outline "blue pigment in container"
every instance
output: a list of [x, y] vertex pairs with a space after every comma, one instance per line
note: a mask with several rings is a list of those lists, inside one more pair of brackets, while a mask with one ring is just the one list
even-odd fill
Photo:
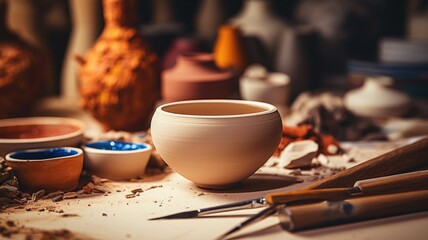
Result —
[[73, 149], [63, 148], [51, 148], [49, 149], [33, 150], [23, 151], [19, 151], [14, 153], [10, 155], [10, 157], [19, 160], [38, 160], [63, 157], [77, 155], [78, 153], [79, 152]]
[[147, 148], [147, 146], [143, 144], [133, 143], [118, 141], [98, 141], [100, 142], [95, 142], [86, 144], [85, 146], [91, 148], [103, 150], [122, 151], [130, 151], [143, 149]]

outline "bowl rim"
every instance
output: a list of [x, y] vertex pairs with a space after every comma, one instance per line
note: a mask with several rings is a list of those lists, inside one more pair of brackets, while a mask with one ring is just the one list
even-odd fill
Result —
[[0, 143], [9, 143], [13, 144], [18, 143], [23, 143], [27, 144], [45, 142], [53, 141], [71, 138], [76, 136], [83, 135], [85, 129], [85, 125], [83, 121], [78, 119], [73, 118], [59, 117], [26, 117], [22, 118], [16, 118], [0, 119], [0, 127], [17, 126], [29, 125], [30, 124], [34, 125], [57, 124], [69, 123], [69, 125], [77, 126], [78, 130], [66, 134], [48, 137], [34, 138], [15, 139], [9, 138], [0, 138]]
[[[7, 161], [14, 162], [36, 162], [51, 161], [64, 159], [71, 158], [75, 158], [76, 156], [83, 155], [83, 150], [79, 148], [73, 147], [54, 147], [52, 148], [42, 148], [32, 149], [20, 150], [8, 153], [5, 157], [6, 162]], [[11, 155], [12, 155], [19, 152], [34, 152], [50, 150], [51, 149], [67, 149], [76, 151], [78, 153], [71, 155], [59, 157], [56, 157], [40, 159], [19, 159], [11, 157]]]
[[[82, 148], [85, 153], [90, 153], [109, 154], [128, 154], [132, 153], [149, 152], [152, 150], [152, 146], [150, 144], [146, 143], [140, 143], [127, 141], [107, 140], [99, 140], [95, 141], [91, 141], [86, 143], [82, 145]], [[99, 142], [104, 142], [107, 141], [114, 141], [118, 142], [134, 144], [146, 146], [144, 148], [132, 150], [116, 150], [100, 149], [87, 146], [87, 144]]]
[[[274, 105], [264, 102], [248, 100], [221, 99], [200, 99], [196, 100], [191, 100], [179, 101], [163, 104], [157, 107], [156, 111], [158, 111], [166, 115], [171, 116], [175, 116], [187, 118], [206, 119], [235, 119], [251, 117], [267, 115], [278, 111]], [[239, 114], [217, 115], [209, 115], [187, 114], [169, 112], [164, 110], [165, 107], [180, 105], [197, 104], [201, 103], [221, 103], [243, 105], [250, 105], [266, 109], [260, 112]]]

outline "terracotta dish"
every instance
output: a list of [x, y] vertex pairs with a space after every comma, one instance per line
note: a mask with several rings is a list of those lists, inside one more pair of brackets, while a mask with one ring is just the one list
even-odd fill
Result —
[[5, 158], [8, 166], [12, 167], [18, 179], [21, 189], [26, 192], [34, 192], [43, 189], [48, 192], [59, 191], [70, 191], [76, 188], [78, 184], [79, 177], [81, 173], [83, 165], [83, 152], [80, 148], [65, 147], [63, 148], [53, 148], [26, 150], [14, 152], [7, 154]]
[[125, 180], [135, 178], [144, 175], [151, 153], [152, 147], [148, 144], [117, 141], [99, 141], [85, 144], [83, 147], [85, 154], [85, 164], [93, 173], [100, 177], [116, 180]]
[[24, 118], [6, 119], [0, 120], [0, 156], [4, 156], [8, 153], [13, 151], [40, 148], [63, 147], [71, 147], [78, 146], [83, 139], [84, 123], [79, 120], [70, 118], [48, 117], [32, 117], [30, 118]]
[[272, 155], [279, 143], [281, 136], [282, 122], [276, 107], [270, 104], [260, 102], [239, 100], [194, 100], [171, 103], [159, 106], [156, 110], [152, 119], [151, 128], [152, 138], [154, 145], [161, 156], [171, 168], [200, 187], [212, 189], [222, 189], [231, 187], [244, 180], [258, 170]]

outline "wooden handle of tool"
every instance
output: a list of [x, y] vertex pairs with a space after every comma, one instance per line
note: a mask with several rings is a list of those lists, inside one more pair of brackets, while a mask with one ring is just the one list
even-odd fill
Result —
[[386, 193], [411, 191], [427, 189], [428, 191], [428, 169], [423, 171], [416, 171], [408, 173], [400, 174], [370, 179], [358, 181], [353, 185], [359, 187], [364, 195], [382, 194]]
[[321, 200], [319, 201], [328, 200], [334, 200], [345, 199], [350, 197], [350, 195], [346, 188], [330, 188], [328, 189], [304, 190], [300, 190], [288, 192], [284, 192], [268, 194], [265, 197], [267, 203], [271, 205], [275, 204], [288, 203], [296, 201], [311, 200]]
[[335, 224], [340, 224], [349, 222], [365, 220], [391, 216], [428, 210], [428, 190], [417, 191], [376, 196], [357, 198], [344, 201], [330, 202], [324, 202], [320, 203], [285, 207], [278, 209], [281, 225], [286, 230], [294, 231], [313, 228]]
[[[406, 192], [420, 190], [428, 190], [428, 170], [418, 171], [407, 173], [369, 179], [358, 181], [353, 185], [357, 187], [361, 190], [361, 194], [355, 196], [363, 196], [384, 194], [389, 193]], [[324, 188], [326, 189], [299, 190], [288, 192], [283, 192], [267, 194], [265, 197], [266, 201], [270, 204], [280, 204], [303, 200], [341, 200], [353, 197], [347, 188]]]
[[428, 138], [425, 138], [416, 142], [396, 149], [350, 168], [342, 171], [332, 176], [325, 178], [307, 186], [303, 189], [313, 189], [337, 187], [351, 187], [356, 181], [365, 179], [378, 177], [401, 173], [411, 171], [416, 169], [428, 167]]

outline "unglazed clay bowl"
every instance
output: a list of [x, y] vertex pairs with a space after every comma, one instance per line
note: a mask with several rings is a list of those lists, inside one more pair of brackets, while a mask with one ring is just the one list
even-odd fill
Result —
[[261, 167], [271, 156], [277, 147], [281, 138], [282, 124], [280, 116], [275, 106], [267, 103], [239, 100], [194, 100], [188, 101], [175, 102], [162, 105], [157, 108], [152, 119], [151, 125], [152, 141], [159, 154], [173, 170], [193, 182], [199, 187], [211, 189], [222, 189], [229, 188], [246, 179]]
[[83, 164], [83, 152], [80, 148], [66, 147], [61, 148], [52, 148], [38, 149], [18, 151], [7, 154], [5, 158], [8, 166], [12, 167], [18, 179], [21, 189], [27, 192], [34, 192], [43, 189], [48, 192], [59, 191], [71, 191], [77, 187]]
[[66, 147], [72, 147], [79, 146], [83, 139], [84, 127], [84, 123], [79, 120], [71, 118], [51, 117], [31, 117], [29, 118], [17, 118], [0, 120], [0, 156], [4, 156], [8, 153], [14, 151], [41, 148]]
[[109, 141], [105, 141], [91, 142], [84, 145], [83, 149], [85, 153], [85, 164], [91, 172], [97, 175], [97, 176], [114, 180], [125, 180], [135, 178], [144, 175], [151, 154], [152, 148], [149, 144], [107, 140]]

